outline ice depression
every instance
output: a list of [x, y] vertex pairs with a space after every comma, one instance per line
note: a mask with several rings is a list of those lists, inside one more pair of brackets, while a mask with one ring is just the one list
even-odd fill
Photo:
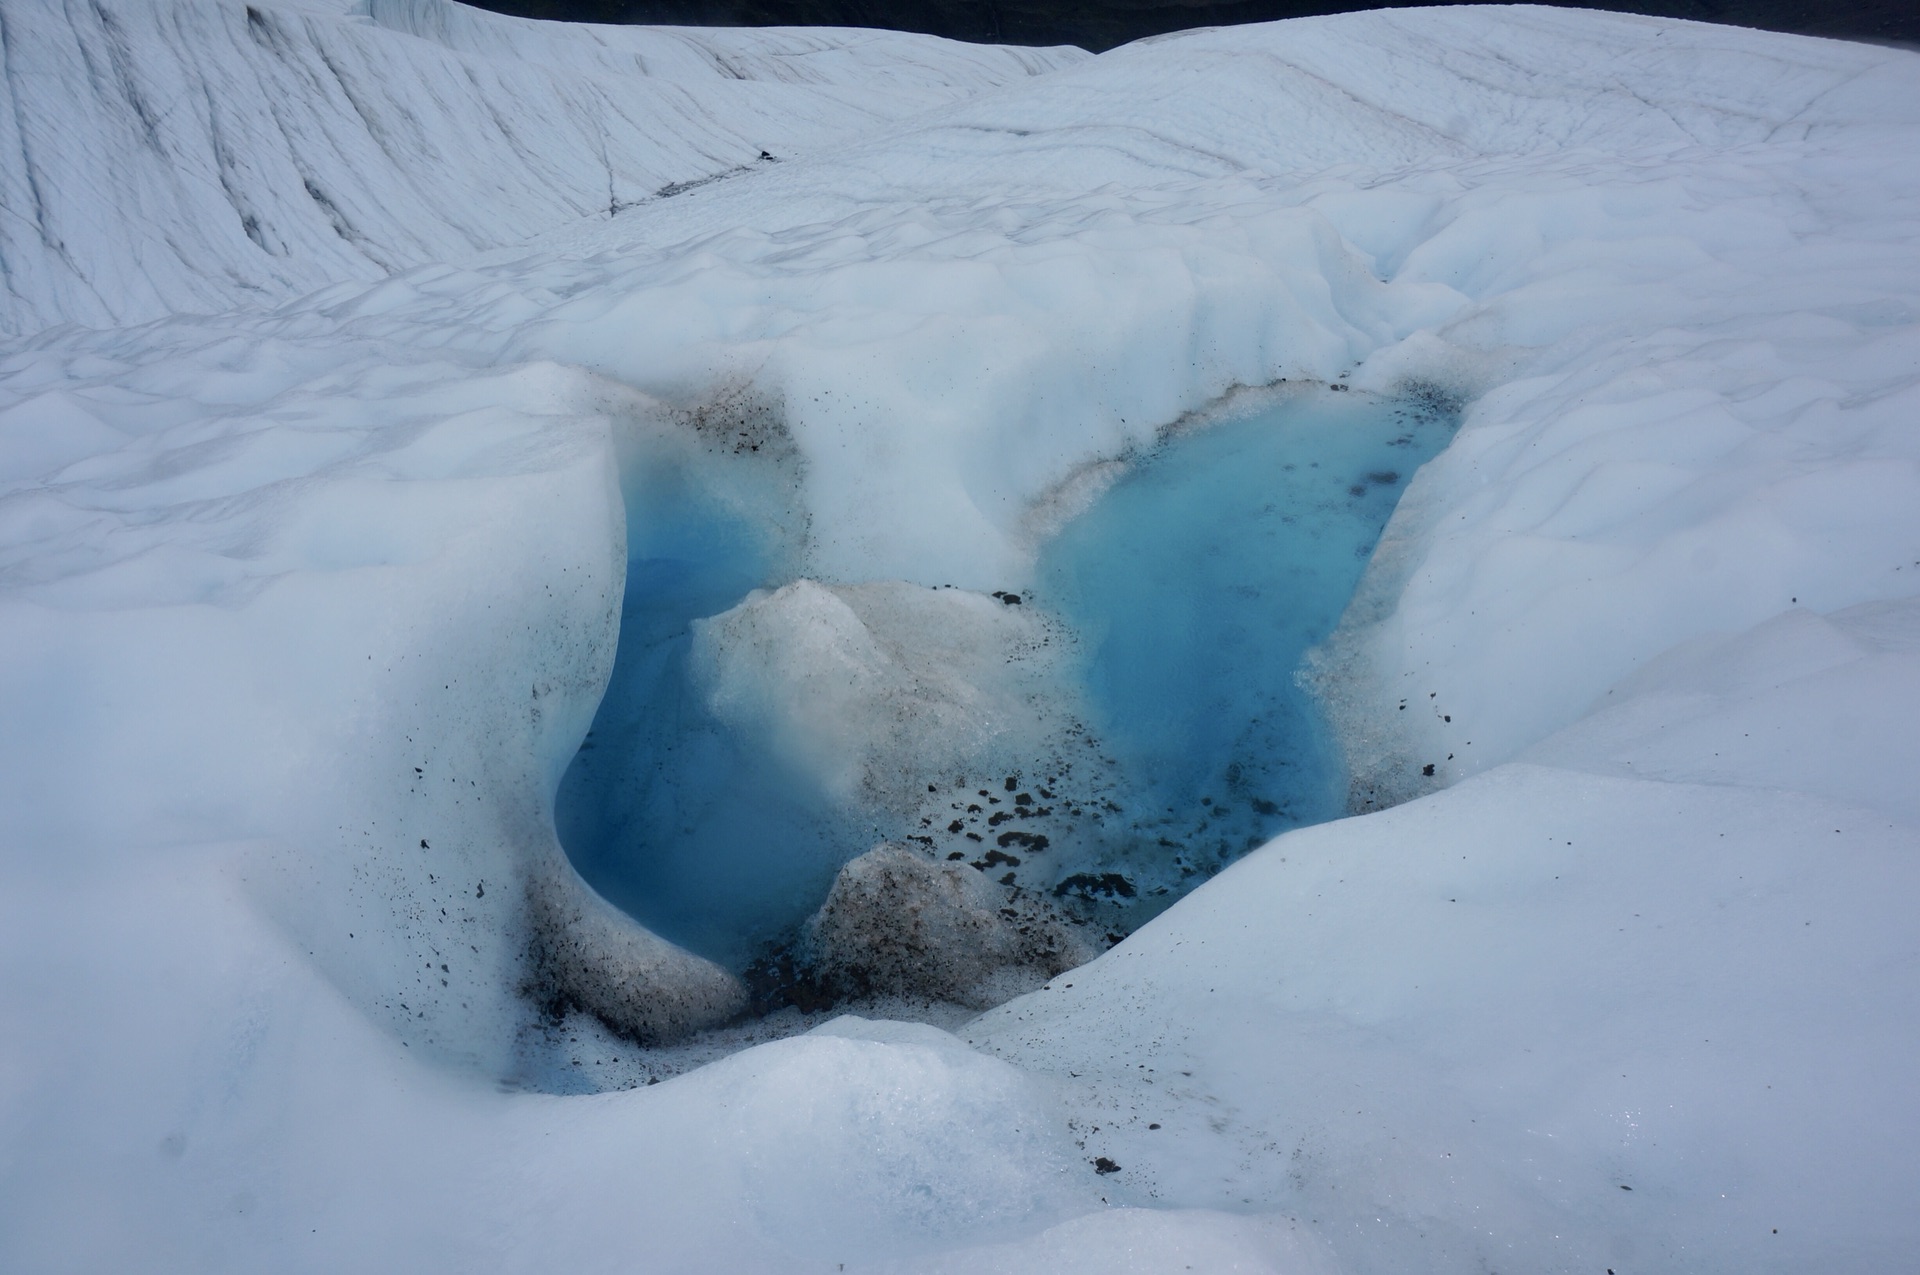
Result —
[[[617, 660], [594, 723], [556, 793], [555, 826], [571, 860], [598, 891], [662, 935], [737, 970], [794, 943], [844, 863], [883, 842], [989, 874], [1003, 890], [963, 887], [986, 910], [976, 928], [1007, 907], [1023, 913], [1006, 927], [1081, 925], [1085, 934], [1031, 968], [1029, 983], [1101, 950], [1241, 854], [1284, 829], [1342, 814], [1347, 799], [1333, 735], [1297, 679], [1303, 655], [1332, 634], [1406, 480], [1451, 436], [1452, 414], [1437, 392], [1385, 401], [1340, 385], [1245, 392], [1188, 419], [1140, 456], [1102, 460], [1068, 477], [1030, 518], [1038, 552], [1028, 579], [990, 593], [894, 580], [825, 583], [791, 576], [804, 553], [803, 517], [792, 509], [793, 448], [768, 428], [715, 430], [725, 459], [696, 465], [685, 436], [638, 441], [627, 467], [627, 572]], [[929, 977], [919, 991], [962, 1001], [980, 974], [948, 989]], [[903, 894], [875, 923], [899, 923], [915, 905]]]
[[[226, 195], [191, 217], [130, 204], [180, 242], [232, 220], [140, 327], [73, 328], [117, 319], [39, 290], [0, 366], [6, 953], [1, 1238], [9, 1267], [384, 1268], [1065, 1269], [1188, 1264], [1255, 1269], [1885, 1269], [1911, 1250], [1915, 1183], [1912, 712], [1916, 700], [1913, 178], [1886, 158], [1912, 150], [1920, 104], [1910, 53], [1617, 16], [1485, 7], [1356, 15], [1154, 40], [825, 146], [519, 243], [537, 222], [435, 244], [382, 282], [357, 264], [321, 293], [246, 291], [261, 248]], [[620, 451], [655, 415], [748, 396], [772, 404], [797, 455], [804, 578], [1018, 589], [1036, 565], [1035, 513], [1063, 481], [1240, 385], [1340, 379], [1365, 391], [1442, 379], [1470, 403], [1458, 437], [1412, 483], [1314, 677], [1365, 800], [1395, 808], [1291, 834], [1254, 853], [1095, 962], [952, 1033], [849, 1020], [650, 1087], [560, 1098], [476, 1082], [570, 1060], [525, 1056], [529, 918], [557, 912], [590, 971], [678, 964], [568, 876], [549, 806], [609, 676], [625, 543]], [[169, 66], [142, 14], [249, 35], [247, 5], [6, 9], [12, 115], [64, 92], [122, 116], [126, 165], [156, 163], [114, 65]], [[461, 48], [343, 6], [253, 4], [265, 24], [452, 69], [567, 62], [580, 35], [414, 5], [489, 35]], [[71, 262], [133, 236], [126, 213], [52, 222], [61, 111], [45, 110], [7, 161], [27, 249]], [[277, 88], [344, 138], [435, 118], [394, 73], [394, 104]], [[100, 42], [65, 75], [12, 60], [30, 21]], [[446, 147], [437, 167], [481, 190], [517, 167]], [[61, 155], [101, 153], [84, 128]]]

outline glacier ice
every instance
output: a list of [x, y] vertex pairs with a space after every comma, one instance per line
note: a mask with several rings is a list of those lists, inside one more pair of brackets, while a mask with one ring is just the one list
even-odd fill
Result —
[[1100, 949], [1041, 895], [1003, 891], [967, 863], [935, 859], [909, 845], [883, 844], [843, 865], [823, 903], [808, 920], [798, 943], [807, 976], [825, 997], [855, 1002], [883, 997], [986, 1008], [1009, 999], [1093, 958]]
[[567, 30], [476, 11], [448, 0], [275, 0], [254, 4], [177, 0], [117, 0], [76, 8], [27, 2], [6, 5], [6, 74], [13, 91], [0, 99], [0, 194], [13, 215], [0, 224], [5, 263], [0, 332], [28, 333], [65, 321], [107, 326], [187, 312], [278, 304], [340, 280], [373, 281], [395, 271], [506, 246], [580, 219], [607, 219], [673, 191], [804, 153], [983, 88], [1084, 58], [1079, 50], [999, 50], [890, 33], [603, 28]]
[[[1084, 59], [845, 33], [605, 33], [497, 21], [444, 4], [105, 0], [92, 6], [0, 5], [9, 91], [0, 105], [7, 323], [0, 387], [0, 1256], [6, 1269], [1036, 1270], [1130, 1260], [1147, 1269], [1897, 1269], [1913, 1250], [1920, 1119], [1908, 1080], [1920, 1005], [1911, 923], [1920, 465], [1912, 428], [1920, 268], [1913, 237], [1920, 100], [1912, 52], [1617, 15], [1503, 6], [1387, 11], [1181, 35]], [[554, 828], [555, 798], [614, 676], [623, 591], [652, 508], [643, 456], [673, 458], [702, 517], [774, 528], [716, 594], [709, 690], [732, 720], [784, 731], [802, 703], [758, 696], [724, 641], [777, 630], [795, 580], [871, 660], [922, 599], [1043, 593], [1042, 549], [1104, 470], [1234, 389], [1288, 378], [1385, 396], [1430, 382], [1463, 404], [1459, 431], [1408, 486], [1310, 680], [1367, 815], [1294, 830], [1244, 856], [1108, 952], [971, 1021], [831, 1023], [688, 1070], [576, 1013], [547, 1020], [523, 992], [544, 951], [583, 1004], [726, 1008], [734, 975], [630, 921], [577, 876]], [[870, 770], [846, 740], [803, 763], [858, 788]], [[543, 125], [516, 151], [492, 108], [544, 102]], [[863, 695], [911, 693], [915, 670], [879, 661]]]
[[[998, 907], [1039, 917], [1057, 901], [1090, 927], [1084, 936], [1041, 945], [1087, 952], [1124, 934], [1241, 854], [1285, 829], [1343, 813], [1345, 776], [1334, 738], [1299, 678], [1303, 657], [1331, 634], [1407, 481], [1452, 433], [1450, 406], [1429, 387], [1386, 398], [1335, 386], [1250, 390], [1181, 421], [1140, 455], [1094, 460], [1034, 512], [1038, 551], [1024, 595], [885, 581], [828, 584], [803, 577], [767, 588], [805, 554], [778, 472], [793, 463], [778, 429], [728, 427], [718, 458], [681, 432], [636, 443], [627, 466], [628, 565], [619, 650], [607, 694], [555, 800], [559, 838], [590, 883], [658, 934], [738, 970], [796, 939], [844, 866], [878, 842], [988, 874], [1007, 889]], [[911, 981], [934, 998], [957, 953]], [[886, 892], [904, 919], [919, 896], [905, 886]], [[948, 999], [979, 1000], [968, 973]], [[865, 892], [865, 926], [877, 925], [878, 893]], [[862, 981], [822, 970], [829, 985]]]

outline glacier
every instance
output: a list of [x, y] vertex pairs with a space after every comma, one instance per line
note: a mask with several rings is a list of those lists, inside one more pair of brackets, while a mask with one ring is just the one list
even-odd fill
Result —
[[0, 13], [10, 94], [0, 104], [0, 134], [9, 157], [0, 181], [10, 216], [0, 227], [5, 273], [0, 332], [22, 335], [62, 321], [114, 326], [178, 313], [273, 305], [343, 280], [366, 280], [508, 244], [594, 213], [609, 217], [677, 192], [829, 145], [851, 134], [1083, 57], [1081, 51], [989, 49], [884, 33], [587, 28], [562, 33], [434, 0], [286, 1], [262, 5], [9, 3]]
[[[1915, 1248], [1920, 1116], [1908, 1074], [1920, 1034], [1915, 706], [1920, 706], [1920, 176], [1920, 63], [1911, 52], [1656, 19], [1521, 6], [1392, 10], [1178, 34], [1091, 57], [868, 32], [555, 28], [426, 0], [4, 0], [0, 501], [0, 1265], [10, 1270], [1337, 1271], [1897, 1269]], [[900, 757], [1004, 747], [1036, 700], [998, 652], [1034, 649], [1044, 619], [993, 596], [1057, 590], [1076, 527], [1143, 485], [1170, 430], [1226, 447], [1234, 404], [1285, 386], [1310, 394], [1458, 404], [1458, 431], [1405, 481], [1353, 594], [1290, 688], [1322, 715], [1347, 815], [1272, 838], [1093, 959], [992, 1008], [914, 1023], [875, 1010], [741, 1027], [737, 972], [641, 925], [588, 885], [563, 847], [555, 803], [618, 673], [628, 593], [680, 535], [751, 526], [678, 617], [705, 702], [832, 793], [906, 810]], [[836, 729], [869, 713], [906, 724], [885, 738]]]
[[[1150, 450], [1094, 466], [1036, 511], [1039, 551], [1025, 594], [881, 582], [835, 585], [786, 577], [798, 519], [774, 487], [729, 497], [719, 473], [704, 487], [680, 448], [653, 443], [625, 485], [628, 563], [615, 665], [592, 726], [554, 796], [554, 824], [570, 860], [597, 892], [658, 934], [736, 969], [786, 959], [780, 950], [828, 893], [836, 872], [867, 847], [889, 841], [993, 875], [1018, 911], [1021, 891], [1047, 894], [1097, 941], [1115, 941], [1191, 886], [1286, 828], [1336, 817], [1347, 804], [1332, 734], [1296, 674], [1304, 654], [1331, 635], [1395, 505], [1404, 479], [1451, 437], [1452, 414], [1436, 403], [1355, 393], [1342, 385], [1318, 391], [1276, 385], [1181, 422]], [[734, 433], [727, 469], [763, 462], [758, 432]]]

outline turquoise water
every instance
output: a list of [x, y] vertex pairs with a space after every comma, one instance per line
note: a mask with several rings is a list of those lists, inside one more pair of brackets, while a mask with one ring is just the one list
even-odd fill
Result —
[[776, 536], [742, 516], [684, 470], [665, 467], [627, 489], [629, 563], [614, 672], [588, 736], [562, 780], [555, 802], [556, 829], [575, 867], [604, 897], [657, 932], [711, 957], [737, 965], [819, 905], [850, 845], [870, 846], [870, 830], [853, 826], [756, 742], [714, 719], [687, 674], [693, 621], [726, 611], [776, 574]]
[[662, 935], [738, 969], [786, 935], [822, 901], [840, 864], [882, 839], [911, 839], [939, 858], [965, 859], [1011, 884], [1044, 891], [1119, 933], [1139, 923], [1245, 851], [1284, 830], [1343, 814], [1346, 781], [1326, 722], [1295, 678], [1304, 653], [1332, 633], [1409, 478], [1452, 437], [1454, 416], [1418, 402], [1315, 389], [1251, 415], [1178, 434], [1142, 457], [1045, 547], [1023, 605], [1051, 610], [1077, 637], [1068, 671], [1088, 719], [1064, 724], [1054, 751], [985, 778], [929, 777], [927, 807], [916, 820], [849, 815], [784, 766], [767, 746], [714, 720], [687, 674], [693, 621], [728, 610], [753, 588], [780, 582], [778, 535], [669, 464], [629, 484], [629, 568], [615, 671], [591, 730], [556, 795], [556, 826], [574, 864], [601, 894]]
[[1106, 853], [1131, 861], [1135, 873], [1178, 863], [1175, 879], [1208, 873], [1286, 828], [1335, 818], [1344, 812], [1346, 779], [1324, 716], [1295, 679], [1304, 654], [1331, 633], [1360, 581], [1378, 538], [1415, 469], [1445, 446], [1457, 424], [1452, 414], [1418, 402], [1318, 389], [1249, 416], [1178, 435], [1141, 460], [1044, 549], [1034, 600], [1059, 612], [1080, 635], [1082, 674], [1099, 740], [1129, 792]]

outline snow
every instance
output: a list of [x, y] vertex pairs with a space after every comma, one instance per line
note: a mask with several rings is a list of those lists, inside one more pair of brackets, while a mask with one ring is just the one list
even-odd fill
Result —
[[[435, 5], [171, 2], [4, 8], [7, 331], [0, 387], [0, 1264], [9, 1269], [1275, 1270], [1896, 1269], [1913, 1249], [1920, 1121], [1907, 1078], [1920, 1030], [1912, 722], [1920, 689], [1917, 183], [1920, 64], [1907, 52], [1641, 18], [1530, 8], [1395, 10], [1159, 38], [1093, 59], [849, 32], [562, 31]], [[817, 703], [969, 702], [967, 666], [913, 669], [915, 624], [1035, 587], [1052, 537], [1175, 423], [1278, 379], [1465, 403], [1459, 434], [1411, 478], [1347, 611], [1308, 669], [1365, 815], [1296, 830], [1244, 858], [1099, 959], [953, 1029], [844, 1017], [635, 1089], [578, 1092], [661, 1070], [590, 1012], [665, 1038], [737, 1004], [733, 975], [629, 922], [581, 882], [553, 830], [555, 796], [614, 674], [630, 562], [665, 557], [657, 499], [753, 527], [705, 631], [714, 703], [850, 792], [864, 785], [870, 738], [807, 734]], [[794, 610], [836, 617], [826, 655], [864, 650], [863, 683], [758, 682], [745, 655]], [[581, 1012], [543, 1027], [526, 993]]]
[[0, 103], [0, 196], [12, 213], [0, 226], [6, 268], [0, 332], [19, 334], [67, 321], [105, 327], [185, 312], [274, 304], [342, 280], [371, 281], [400, 269], [472, 254], [583, 218], [606, 218], [686, 186], [829, 146], [861, 131], [1086, 56], [1078, 50], [996, 50], [900, 34], [791, 30], [561, 29], [472, 10], [445, 0], [312, 0], [248, 4], [179, 0], [77, 6], [10, 0], [0, 17], [9, 94]]
[[1071, 1077], [1068, 1101], [1089, 1150], [1123, 1166], [1107, 1187], [1111, 1202], [1229, 1209], [1281, 1200], [1287, 1216], [1309, 1218], [1348, 1269], [1394, 1269], [1416, 1252], [1443, 1270], [1486, 1261], [1528, 1269], [1789, 1268], [1806, 1260], [1844, 1270], [1882, 1267], [1906, 1245], [1913, 1156], [1903, 1063], [1916, 1008], [1906, 897], [1914, 882], [1911, 827], [1861, 807], [1793, 792], [1603, 777], [1538, 765], [1512, 765], [1361, 823], [1307, 829], [1240, 863], [1100, 962], [973, 1024], [966, 1035], [1019, 1065]]

